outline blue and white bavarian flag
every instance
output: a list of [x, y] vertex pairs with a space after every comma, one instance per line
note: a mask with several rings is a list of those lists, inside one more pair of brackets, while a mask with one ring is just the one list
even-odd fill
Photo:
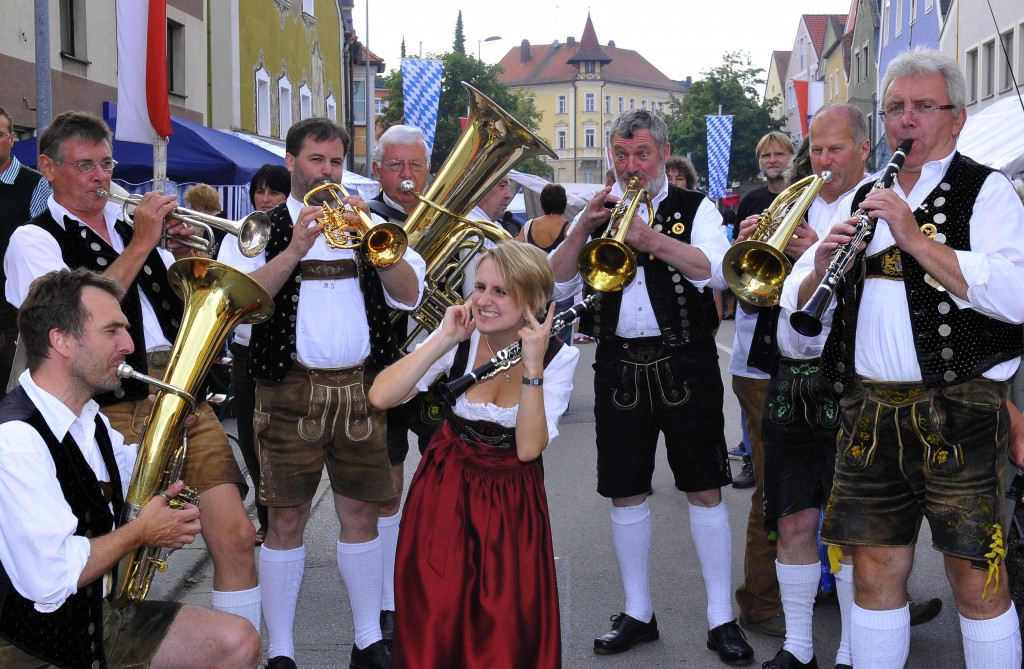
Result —
[[428, 153], [432, 152], [435, 133], [442, 80], [443, 61], [438, 60], [402, 59], [401, 63], [403, 83], [404, 113], [404, 124], [419, 128], [423, 133], [428, 146]]
[[725, 195], [728, 181], [733, 115], [728, 115], [706, 115], [707, 129], [708, 161], [708, 196], [713, 199], [719, 199]]

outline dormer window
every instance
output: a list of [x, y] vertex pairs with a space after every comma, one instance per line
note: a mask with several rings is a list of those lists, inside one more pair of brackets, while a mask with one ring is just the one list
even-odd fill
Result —
[[596, 71], [596, 61], [585, 61], [584, 65], [585, 73], [590, 74], [594, 74]]

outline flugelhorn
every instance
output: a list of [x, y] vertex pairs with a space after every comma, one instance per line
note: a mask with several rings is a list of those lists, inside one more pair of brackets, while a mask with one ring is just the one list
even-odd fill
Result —
[[[522, 355], [522, 341], [517, 341], [496, 352], [494, 357], [482, 365], [454, 381], [438, 383], [438, 393], [442, 400], [450, 406], [454, 405], [458, 397], [478, 382], [488, 379], [520, 362]], [[593, 293], [572, 307], [554, 316], [551, 327], [552, 337], [556, 337], [554, 333], [571, 324], [594, 306], [601, 298], [601, 293]]]
[[[325, 242], [333, 249], [358, 249], [362, 256], [374, 267], [388, 267], [401, 260], [408, 246], [408, 238], [404, 230], [398, 225], [388, 222], [375, 224], [363, 211], [345, 204], [342, 199], [350, 195], [342, 185], [328, 182], [314, 188], [305, 194], [303, 201], [305, 205], [310, 206], [314, 195], [325, 193], [324, 200], [320, 205], [324, 213], [316, 221], [322, 225]], [[342, 217], [346, 213], [355, 215], [358, 224], [349, 221]], [[355, 227], [359, 232], [349, 233], [344, 231], [344, 227]], [[330, 204], [329, 198], [333, 198], [334, 206]]]
[[[170, 355], [166, 371], [155, 400], [139, 444], [138, 455], [123, 505], [122, 524], [134, 521], [146, 503], [180, 477], [187, 449], [185, 418], [195, 411], [195, 396], [229, 333], [239, 323], [258, 323], [270, 317], [274, 308], [273, 300], [261, 286], [242, 272], [207, 258], [187, 258], [176, 261], [168, 269], [169, 284], [185, 303], [180, 328]], [[144, 600], [149, 591], [155, 572], [166, 570], [166, 559], [169, 549], [142, 547], [120, 559], [112, 602], [118, 608]], [[121, 365], [118, 374], [138, 376], [128, 365]]]
[[636, 254], [623, 240], [641, 204], [646, 205], [652, 222], [654, 217], [654, 209], [650, 195], [639, 186], [640, 177], [631, 177], [624, 193], [612, 210], [608, 228], [604, 236], [592, 240], [583, 247], [578, 258], [578, 269], [582, 279], [593, 290], [601, 292], [622, 290], [634, 280], [637, 270]]
[[[257, 211], [238, 221], [232, 221], [182, 207], [176, 207], [166, 216], [192, 226], [200, 230], [201, 234], [185, 236], [170, 236], [164, 231], [160, 246], [167, 248], [168, 242], [172, 240], [182, 245], [212, 255], [216, 250], [216, 241], [213, 228], [236, 235], [240, 252], [247, 257], [254, 257], [263, 251], [269, 239], [270, 231], [270, 220], [266, 213]], [[122, 205], [122, 219], [133, 227], [133, 215], [142, 197], [137, 195], [122, 196], [101, 188], [96, 193], [110, 201]]]
[[824, 170], [821, 175], [811, 175], [791, 185], [777, 195], [769, 207], [761, 215], [756, 228], [749, 238], [732, 246], [726, 253], [723, 259], [722, 271], [728, 286], [738, 298], [756, 307], [770, 307], [779, 304], [783, 282], [792, 270], [792, 261], [785, 255], [784, 250], [822, 186], [832, 180], [832, 173]]
[[[822, 330], [822, 316], [830, 303], [838, 284], [850, 263], [857, 255], [861, 243], [868, 241], [874, 230], [875, 220], [868, 215], [868, 211], [860, 207], [852, 216], [858, 220], [854, 225], [856, 229], [849, 241], [835, 249], [831, 255], [823, 279], [802, 309], [790, 314], [790, 323], [795, 330], [802, 335], [810, 337], [817, 336]], [[891, 188], [912, 146], [913, 140], [906, 140], [898, 146], [890, 160], [871, 190], [878, 190]]]

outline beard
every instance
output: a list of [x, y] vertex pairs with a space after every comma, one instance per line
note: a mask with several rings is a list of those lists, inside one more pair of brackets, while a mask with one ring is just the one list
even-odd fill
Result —
[[[665, 184], [667, 177], [666, 171], [664, 163], [659, 163], [656, 174], [645, 181], [641, 178], [641, 186], [652, 198], [662, 189]], [[619, 181], [624, 191], [627, 190], [629, 181], [635, 176], [640, 177], [641, 175], [634, 173], [629, 173], [619, 177]]]

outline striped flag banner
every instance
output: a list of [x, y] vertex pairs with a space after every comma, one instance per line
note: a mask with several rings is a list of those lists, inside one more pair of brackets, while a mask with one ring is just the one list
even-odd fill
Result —
[[167, 0], [117, 0], [116, 5], [116, 35], [118, 59], [118, 116], [116, 139], [149, 144], [154, 144], [154, 136], [168, 137], [172, 134], [168, 90], [166, 42], [167, 30]]
[[713, 199], [719, 199], [725, 195], [727, 186], [729, 169], [733, 116], [729, 115], [706, 115], [707, 129], [708, 161], [708, 196]]
[[404, 123], [419, 128], [423, 133], [430, 153], [433, 148], [442, 80], [443, 62], [439, 60], [403, 59], [401, 63], [403, 83], [404, 115]]

